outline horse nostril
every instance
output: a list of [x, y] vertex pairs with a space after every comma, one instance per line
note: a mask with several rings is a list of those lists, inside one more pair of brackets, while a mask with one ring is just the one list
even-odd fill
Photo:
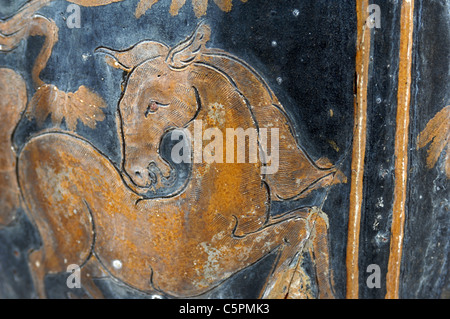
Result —
[[157, 174], [154, 173], [156, 172], [149, 171], [149, 177], [151, 182], [155, 184], [156, 182], [157, 184]]

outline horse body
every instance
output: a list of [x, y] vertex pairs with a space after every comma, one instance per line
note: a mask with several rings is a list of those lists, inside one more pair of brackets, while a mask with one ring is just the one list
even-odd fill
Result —
[[[91, 144], [74, 134], [58, 132], [41, 134], [28, 141], [19, 156], [18, 175], [27, 210], [42, 235], [43, 247], [30, 255], [30, 264], [36, 285], [41, 296], [45, 296], [44, 277], [47, 273], [64, 271], [69, 263], [83, 265], [83, 285], [93, 297], [102, 295], [91, 279], [109, 274], [130, 286], [149, 293], [156, 292], [178, 297], [196, 296], [206, 292], [239, 271], [253, 264], [271, 252], [277, 251], [278, 258], [262, 296], [271, 297], [273, 292], [286, 295], [298, 264], [299, 256], [308, 242], [323, 252], [317, 255], [318, 273], [328, 274], [328, 244], [322, 236], [314, 237], [316, 226], [326, 233], [326, 218], [315, 210], [298, 209], [275, 218], [269, 216], [270, 202], [285, 197], [300, 197], [312, 189], [333, 183], [337, 170], [333, 168], [320, 169], [297, 145], [282, 108], [268, 87], [261, 82], [253, 71], [221, 52], [205, 51], [203, 46], [209, 38], [208, 28], [202, 26], [186, 41], [171, 49], [158, 42], [145, 41], [125, 51], [102, 50], [114, 58], [112, 65], [128, 72], [127, 83], [118, 108], [119, 133], [123, 155], [122, 167], [117, 168]], [[170, 130], [183, 127], [195, 135], [194, 120], [202, 120], [204, 131], [212, 127], [223, 131], [227, 128], [255, 129], [281, 127], [280, 155], [283, 161], [278, 172], [267, 176], [261, 173], [262, 162], [241, 163], [193, 162], [189, 183], [178, 194], [164, 198], [145, 198], [145, 192], [152, 187], [161, 187], [160, 181], [171, 174], [172, 167], [159, 153], [161, 137]], [[332, 297], [329, 276], [318, 276], [321, 296]]]
[[[234, 236], [236, 221], [235, 216], [257, 214], [265, 216], [267, 209], [267, 191], [263, 185], [259, 185], [262, 197], [251, 198], [240, 188], [231, 187], [227, 194], [231, 200], [224, 201], [216, 196], [214, 188], [204, 187], [201, 180], [193, 180], [182, 194], [171, 198], [136, 201], [140, 198], [122, 183], [119, 172], [87, 142], [66, 134], [50, 133], [34, 138], [21, 153], [19, 167], [20, 183], [24, 192], [28, 209], [32, 214], [43, 237], [45, 255], [33, 261], [32, 266], [38, 273], [40, 267], [48, 272], [63, 271], [68, 264], [85, 264], [92, 254], [110, 274], [137, 289], [150, 292], [154, 290], [181, 297], [197, 295], [207, 291], [238, 271], [250, 265], [280, 246], [284, 238], [289, 238], [297, 249], [300, 242], [307, 239], [305, 216], [294, 215], [270, 222], [276, 226], [261, 222], [258, 231], [240, 237]], [[213, 167], [211, 172], [203, 176], [210, 181], [218, 174]], [[214, 182], [226, 184], [226, 180], [219, 178]], [[245, 206], [240, 215], [235, 208]], [[38, 185], [28, 182], [34, 180]], [[116, 267], [117, 261], [122, 266]]]

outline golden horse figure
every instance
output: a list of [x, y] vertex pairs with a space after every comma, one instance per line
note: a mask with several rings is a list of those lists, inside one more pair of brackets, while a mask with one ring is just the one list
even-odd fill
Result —
[[[278, 100], [259, 74], [243, 61], [223, 51], [204, 47], [210, 37], [210, 27], [201, 23], [191, 36], [172, 48], [155, 41], [143, 41], [123, 51], [101, 48], [96, 51], [104, 53], [110, 65], [125, 71], [127, 75], [117, 112], [116, 123], [122, 151], [122, 166], [117, 167], [88, 141], [71, 132], [49, 131], [38, 133], [28, 141], [18, 155], [17, 178], [27, 213], [38, 229], [42, 239], [42, 247], [30, 254], [29, 262], [34, 282], [40, 297], [46, 297], [44, 279], [47, 274], [65, 271], [70, 263], [81, 265], [82, 285], [92, 297], [103, 297], [101, 292], [94, 282], [94, 278], [108, 275], [142, 292], [175, 297], [199, 296], [216, 287], [238, 272], [254, 264], [270, 253], [277, 253], [276, 261], [260, 297], [272, 298], [301, 297], [300, 258], [304, 251], [311, 251], [316, 270], [320, 298], [334, 298], [329, 264], [327, 216], [316, 207], [298, 208], [276, 216], [270, 215], [270, 203], [274, 201], [293, 200], [304, 197], [313, 190], [346, 181], [341, 172], [322, 158], [315, 163], [297, 143], [287, 115]], [[215, 127], [225, 134], [226, 127], [257, 130], [260, 153], [265, 151], [259, 133], [262, 129], [279, 128], [279, 169], [272, 173], [263, 173], [261, 168], [268, 164], [260, 159], [254, 163], [192, 162], [190, 177], [180, 190], [169, 196], [146, 198], [147, 191], [160, 187], [160, 181], [173, 174], [173, 167], [160, 155], [161, 138], [171, 130], [183, 128], [194, 135], [195, 120], [203, 121], [202, 131]]]

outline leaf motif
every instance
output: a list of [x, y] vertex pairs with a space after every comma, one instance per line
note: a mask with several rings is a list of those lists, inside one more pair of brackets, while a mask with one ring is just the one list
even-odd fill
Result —
[[230, 12], [232, 8], [232, 0], [214, 0], [214, 1], [219, 8], [223, 11], [226, 12]]
[[431, 144], [427, 152], [427, 167], [430, 169], [435, 166], [440, 156], [440, 154], [446, 150], [445, 165], [444, 164], [447, 178], [450, 178], [450, 170], [448, 142], [450, 135], [450, 128], [449, 124], [450, 116], [450, 105], [445, 107], [434, 116], [427, 124], [424, 130], [417, 136], [417, 148], [422, 148], [426, 146], [431, 142]]
[[[146, 13], [149, 9], [160, 0], [140, 0], [136, 9], [135, 16], [139, 18]], [[205, 15], [207, 11], [208, 0], [192, 0], [192, 6], [195, 14], [197, 18]], [[172, 0], [169, 13], [173, 16], [178, 15], [179, 11], [185, 4], [187, 0]], [[231, 11], [232, 7], [232, 0], [214, 0], [215, 3], [222, 11], [227, 12]], [[244, 3], [249, 0], [240, 0]], [[83, 1], [81, 0], [69, 0], [72, 1]]]
[[170, 8], [170, 13], [173, 17], [174, 16], [178, 15], [179, 11], [184, 5], [186, 1], [187, 0], [172, 0], [172, 2]]
[[52, 124], [60, 125], [65, 118], [68, 130], [75, 131], [77, 124], [78, 119], [85, 125], [93, 129], [95, 128], [96, 122], [104, 120], [105, 116], [102, 109], [106, 108], [106, 104], [102, 98], [84, 86], [80, 86], [76, 92], [66, 92], [59, 90], [55, 85], [47, 84], [38, 88], [31, 100], [25, 115], [29, 118], [36, 118], [38, 125], [42, 125], [51, 113]]
[[147, 10], [151, 9], [152, 6], [160, 0], [140, 0], [140, 1], [137, 6], [135, 13], [136, 18], [139, 18], [146, 13]]

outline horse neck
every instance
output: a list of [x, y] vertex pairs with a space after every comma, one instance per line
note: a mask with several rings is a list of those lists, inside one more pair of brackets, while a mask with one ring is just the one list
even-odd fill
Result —
[[[207, 73], [207, 76], [201, 74], [197, 76], [197, 81], [191, 82], [198, 92], [198, 101], [200, 108], [195, 119], [191, 121], [187, 127], [197, 144], [201, 146], [202, 155], [206, 146], [214, 140], [215, 142], [216, 136], [211, 140], [203, 140], [204, 134], [207, 129], [211, 129], [218, 128], [222, 134], [223, 163], [226, 163], [226, 147], [227, 129], [235, 129], [242, 128], [243, 130], [254, 129], [256, 134], [257, 125], [247, 104], [246, 100], [233, 84], [220, 74]], [[204, 157], [201, 163], [196, 159], [200, 148], [195, 149], [195, 143], [192, 143], [193, 160], [192, 172], [195, 177], [198, 172], [201, 176], [205, 168]], [[219, 164], [219, 168], [222, 172], [230, 170], [230, 175], [235, 168], [233, 166], [223, 165]], [[213, 170], [206, 174], [214, 174]], [[210, 164], [217, 167], [215, 163]]]
[[204, 128], [217, 127], [225, 133], [225, 128], [241, 128], [246, 129], [250, 127], [257, 128], [257, 123], [250, 109], [250, 106], [247, 100], [230, 78], [223, 71], [202, 65], [192, 71], [190, 78], [192, 84], [198, 93], [197, 99], [200, 109], [194, 120], [203, 120]]

